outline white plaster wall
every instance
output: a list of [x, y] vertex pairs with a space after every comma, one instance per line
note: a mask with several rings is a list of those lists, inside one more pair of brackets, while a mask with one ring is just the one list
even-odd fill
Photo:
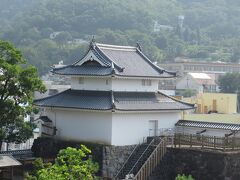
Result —
[[[107, 91], [105, 90], [122, 91], [139, 91], [154, 92], [158, 91], [158, 80], [154, 79], [151, 80], [151, 86], [143, 86], [142, 83], [142, 79], [128, 79], [122, 78], [124, 79], [119, 78], [103, 77], [99, 78], [89, 77], [84, 77], [84, 82], [83, 84], [79, 84], [79, 77], [72, 77], [71, 80], [71, 87], [72, 89], [85, 90], [102, 90]], [[106, 84], [106, 80], [108, 80], [108, 84]]]
[[[83, 84], [79, 84], [79, 77], [72, 77], [71, 80], [71, 87], [72, 89], [85, 90], [101, 90], [105, 91], [107, 90], [111, 90], [111, 81], [110, 77], [108, 78], [95, 78], [85, 77], [83, 78], [84, 83]], [[108, 84], [106, 84], [106, 80], [108, 80]]]
[[[209, 136], [224, 137], [225, 137], [225, 134], [230, 134], [231, 132], [230, 130], [218, 129], [203, 128], [187, 127], [177, 127], [177, 132], [181, 133], [192, 134], [196, 134], [196, 133], [206, 129], [206, 132], [202, 133], [201, 135]], [[240, 134], [237, 133], [236, 136], [239, 137], [240, 135]]]
[[115, 112], [117, 113], [113, 113], [112, 122], [112, 145], [120, 146], [125, 145], [130, 145], [137, 144], [143, 141], [143, 138], [145, 138], [150, 135], [149, 134], [149, 120], [158, 120], [158, 129], [167, 128], [174, 128], [175, 123], [181, 118], [181, 113], [179, 112], [163, 112], [141, 113], [119, 113]]
[[52, 120], [54, 125], [57, 129], [57, 133], [55, 137], [58, 139], [64, 140], [92, 142], [95, 143], [111, 144], [111, 140], [112, 120], [111, 112], [86, 112], [77, 110], [73, 110], [65, 109], [67, 110], [52, 109], [48, 109], [47, 112], [48, 117]]
[[158, 80], [154, 79], [151, 80], [151, 86], [143, 86], [142, 83], [142, 79], [125, 79], [115, 78], [113, 79], [112, 80], [112, 90], [115, 91], [139, 91], [156, 92], [158, 89]]

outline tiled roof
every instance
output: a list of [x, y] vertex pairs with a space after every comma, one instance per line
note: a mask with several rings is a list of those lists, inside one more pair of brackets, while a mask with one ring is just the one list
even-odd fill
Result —
[[234, 130], [238, 130], [236, 131], [240, 130], [240, 124], [234, 124], [220, 123], [212, 122], [196, 121], [184, 120], [180, 120], [174, 125], [176, 126], [193, 127], [206, 128], [217, 129]]
[[79, 109], [100, 110], [107, 110], [114, 109], [122, 111], [143, 111], [166, 110], [182, 110], [193, 109], [194, 105], [178, 101], [160, 93], [148, 92], [122, 92], [100, 91], [73, 90], [69, 89], [69, 90], [63, 92], [56, 95], [41, 99], [35, 100], [34, 104], [38, 106], [49, 107], [75, 108]]
[[178, 101], [159, 92], [160, 93], [146, 92], [114, 92], [114, 96], [116, 109], [121, 110], [180, 110], [193, 109], [195, 105]]
[[101, 69], [99, 66], [83, 67], [83, 65], [77, 65], [85, 58], [83, 58], [72, 65], [60, 68], [56, 68], [52, 70], [53, 73], [67, 75], [85, 75], [89, 76], [94, 75], [104, 76], [105, 75], [114, 74], [118, 76], [135, 77], [163, 78], [174, 77], [176, 76], [176, 73], [167, 71], [153, 64], [143, 53], [138, 47], [126, 46], [119, 46], [103, 44], [95, 43], [91, 43], [90, 47], [88, 51], [92, 51], [95, 56], [105, 65]]
[[90, 91], [74, 90], [70, 89], [65, 91], [58, 94], [41, 99], [36, 100], [35, 99], [34, 104], [38, 106], [49, 107], [70, 108], [82, 109], [99, 110], [107, 110], [112, 109], [112, 107], [111, 92], [103, 91]]
[[65, 75], [76, 75], [93, 76], [106, 76], [111, 75], [113, 70], [112, 69], [111, 67], [95, 66], [89, 66], [91, 65], [85, 66], [74, 65], [70, 65], [57, 69], [56, 69], [52, 71], [56, 74]]
[[122, 72], [116, 71], [116, 74], [120, 76], [139, 76], [158, 77], [171, 77], [172, 75], [167, 73], [162, 69], [156, 66], [149, 60], [147, 58], [137, 47], [114, 46], [102, 44], [96, 44], [96, 49], [99, 50], [105, 55], [112, 61], [116, 64], [124, 69]]
[[41, 116], [37, 119], [35, 120], [39, 120], [38, 119], [42, 120], [42, 121], [47, 123], [48, 122], [52, 122], [52, 120], [51, 120], [46, 116]]

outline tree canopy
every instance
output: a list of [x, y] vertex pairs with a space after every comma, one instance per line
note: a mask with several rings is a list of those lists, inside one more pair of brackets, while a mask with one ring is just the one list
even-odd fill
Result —
[[95, 179], [95, 174], [98, 170], [98, 164], [93, 162], [91, 158], [89, 156], [91, 152], [86, 146], [82, 145], [81, 144], [81, 148], [79, 149], [69, 147], [60, 151], [58, 154], [54, 164], [49, 163], [47, 164], [43, 164], [41, 160], [39, 160], [39, 159], [35, 161], [35, 169], [33, 173], [33, 175], [27, 176], [27, 179], [30, 180], [38, 179], [39, 180], [56, 180], [54, 179], [61, 180], [91, 180]]
[[240, 74], [238, 73], [229, 73], [227, 74], [226, 74], [222, 76], [220, 76], [219, 81], [219, 87], [221, 91], [221, 92], [226, 93], [239, 93], [240, 89]]
[[[2, 0], [0, 10], [0, 38], [11, 41], [19, 47], [30, 63], [38, 68], [40, 74], [46, 73], [52, 64], [62, 60], [67, 64], [73, 63], [83, 55], [86, 44], [68, 44], [69, 39], [81, 39], [89, 41], [94, 34], [96, 40], [105, 43], [109, 43], [123, 45], [131, 45], [135, 46], [137, 42], [141, 44], [143, 50], [151, 60], [160, 62], [171, 61], [178, 56], [182, 56], [192, 58], [196, 60], [214, 61], [239, 62], [240, 56], [239, 47], [240, 25], [239, 20], [240, 10], [239, 12], [240, 5], [239, 0], [149, 0], [134, 0], [128, 1], [112, 0], [110, 4], [108, 0], [45, 0], [39, 1], [25, 0], [25, 4], [19, 0]], [[50, 39], [50, 34], [56, 32], [65, 32], [54, 38]], [[160, 27], [159, 31], [154, 31], [154, 25], [156, 21]]]
[[23, 57], [20, 51], [8, 42], [0, 40], [0, 116], [0, 142], [15, 142], [19, 143], [28, 139], [32, 135], [32, 131], [34, 126], [29, 122], [25, 122], [24, 118], [33, 111], [32, 103], [33, 99], [33, 92], [35, 91], [44, 92], [45, 88], [42, 82], [38, 76], [37, 70], [32, 66], [28, 65], [26, 61]]
[[177, 180], [194, 180], [194, 179], [191, 175], [187, 176], [183, 174], [183, 175], [178, 174], [176, 178], [174, 179]]

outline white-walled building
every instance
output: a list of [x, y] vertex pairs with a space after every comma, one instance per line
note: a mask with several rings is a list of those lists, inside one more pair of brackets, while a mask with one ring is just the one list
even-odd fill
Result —
[[144, 138], [150, 135], [157, 135], [159, 130], [173, 128], [175, 124], [181, 117], [182, 110], [190, 110], [194, 108], [194, 105], [182, 102], [172, 98], [162, 93], [158, 92], [158, 79], [176, 77], [175, 73], [164, 70], [153, 64], [143, 53], [139, 47], [107, 45], [91, 42], [89, 49], [85, 56], [74, 64], [52, 70], [53, 73], [71, 77], [71, 88], [58, 94], [41, 99], [35, 100], [35, 106], [44, 107], [44, 111], [43, 115], [51, 121], [51, 126], [48, 121], [46, 125], [42, 120], [41, 131], [49, 134], [53, 133], [55, 138], [61, 140], [77, 141], [97, 143], [113, 145], [130, 145], [139, 143]]
[[183, 78], [178, 81], [176, 85], [176, 89], [181, 90], [189, 90], [187, 89], [195, 90], [199, 93], [206, 92], [216, 92], [219, 90], [217, 85], [216, 82], [216, 78], [214, 74], [198, 73], [187, 73]]

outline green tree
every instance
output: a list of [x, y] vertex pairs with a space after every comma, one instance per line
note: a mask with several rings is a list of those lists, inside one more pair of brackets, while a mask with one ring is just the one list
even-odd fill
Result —
[[219, 77], [219, 87], [221, 92], [226, 93], [235, 93], [239, 92], [240, 88], [240, 74], [238, 73], [229, 73]]
[[32, 66], [27, 65], [26, 60], [22, 56], [21, 52], [8, 42], [0, 40], [0, 116], [0, 148], [3, 141], [8, 143], [13, 142], [19, 143], [26, 140], [32, 136], [32, 131], [34, 127], [30, 122], [25, 122], [24, 117], [32, 112], [33, 110], [32, 104], [33, 100], [33, 91], [45, 92], [45, 88], [41, 80], [38, 76], [36, 68]]
[[91, 151], [86, 146], [82, 145], [81, 144], [81, 148], [79, 149], [69, 147], [60, 151], [55, 160], [55, 164], [43, 164], [41, 160], [38, 159], [37, 162], [35, 160], [35, 167], [37, 171], [38, 172], [34, 172], [33, 176], [29, 175], [28, 174], [26, 178], [29, 180], [37, 179], [40, 180], [56, 180], [54, 179], [61, 180], [91, 180], [96, 179], [95, 173], [97, 172], [99, 168], [97, 163], [94, 163], [89, 155], [90, 155]]
[[162, 49], [166, 49], [168, 46], [168, 42], [166, 37], [164, 36], [157, 36], [155, 39], [155, 43], [158, 48]]
[[177, 180], [194, 180], [194, 179], [191, 175], [187, 176], [183, 174], [183, 175], [178, 174], [176, 178], [174, 179]]
[[187, 89], [186, 91], [185, 89], [182, 93], [183, 96], [185, 97], [189, 97], [196, 96], [197, 92], [195, 90]]
[[[67, 53], [59, 57], [60, 51], [71, 51], [72, 47], [65, 45], [70, 37], [68, 34], [60, 35], [56, 40], [58, 46], [58, 50], [45, 48], [40, 53], [36, 48], [42, 39], [49, 38], [49, 34], [56, 31], [69, 32], [73, 38], [81, 38], [89, 41], [94, 34], [98, 42], [125, 45], [134, 45], [139, 41], [147, 56], [154, 61], [170, 61], [179, 56], [184, 56], [192, 58], [201, 58], [201, 60], [218, 60], [237, 63], [240, 59], [240, 52], [238, 42], [238, 38], [240, 34], [239, 12], [240, 0], [181, 0], [141, 1], [137, 0], [127, 1], [114, 0], [110, 4], [108, 0], [48, 0], [41, 1], [25, 0], [23, 5], [19, 0], [3, 0], [1, 2], [0, 25], [0, 38], [8, 40], [15, 43], [20, 49], [30, 50], [31, 56], [34, 48], [36, 52], [36, 57], [29, 58], [29, 62], [37, 67], [41, 75], [47, 72], [49, 68], [55, 61], [64, 60], [64, 63], [68, 62], [74, 63], [73, 59], [68, 59], [74, 54]], [[175, 27], [174, 30], [161, 28], [160, 32], [153, 33], [154, 20], [160, 24]], [[177, 16], [183, 13], [185, 17], [183, 29], [177, 22]], [[190, 57], [185, 48], [189, 46], [197, 46], [197, 49], [191, 52]], [[74, 59], [82, 57], [78, 54]]]
[[60, 33], [56, 36], [54, 40], [58, 43], [60, 47], [63, 47], [67, 42], [68, 41], [72, 39], [72, 37], [70, 33], [68, 32], [62, 32]]

